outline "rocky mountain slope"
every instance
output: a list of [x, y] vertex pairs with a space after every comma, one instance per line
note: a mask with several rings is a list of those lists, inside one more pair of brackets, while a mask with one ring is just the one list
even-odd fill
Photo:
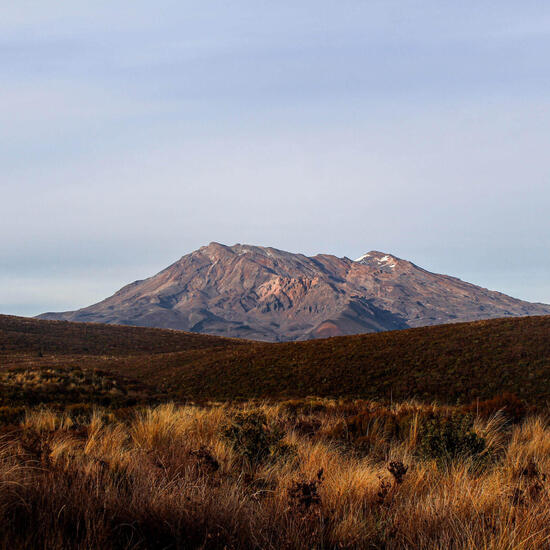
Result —
[[271, 341], [298, 340], [348, 334], [364, 333], [429, 325], [503, 317], [550, 314], [550, 305], [529, 303], [467, 283], [453, 277], [431, 273], [409, 262], [388, 254], [371, 251], [355, 261], [324, 254], [311, 257], [270, 248], [238, 244], [233, 246], [212, 243], [185, 256], [153, 277], [130, 284], [102, 302], [73, 312], [45, 313], [39, 318], [181, 329], [194, 332]]

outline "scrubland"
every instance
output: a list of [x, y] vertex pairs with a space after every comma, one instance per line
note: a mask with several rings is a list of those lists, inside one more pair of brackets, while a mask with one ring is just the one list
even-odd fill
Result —
[[160, 329], [28, 319], [0, 315], [0, 369], [70, 369], [101, 372], [117, 379], [120, 385], [132, 382], [134, 394], [148, 388], [148, 393], [179, 401], [232, 401], [236, 400], [305, 398], [312, 395], [330, 398], [348, 398], [405, 401], [409, 399], [450, 403], [485, 400], [504, 392], [510, 392], [530, 403], [542, 405], [550, 401], [550, 316], [499, 319], [299, 342], [270, 343], [231, 339]]
[[466, 406], [436, 406], [409, 401], [384, 405], [371, 401], [341, 401], [324, 399], [226, 404], [136, 406], [117, 409], [99, 407], [62, 408], [28, 407], [3, 422], [0, 440], [0, 545], [7, 549], [181, 549], [194, 548], [323, 549], [356, 548], [403, 549], [536, 549], [550, 547], [550, 424], [544, 409], [530, 410], [511, 395]]

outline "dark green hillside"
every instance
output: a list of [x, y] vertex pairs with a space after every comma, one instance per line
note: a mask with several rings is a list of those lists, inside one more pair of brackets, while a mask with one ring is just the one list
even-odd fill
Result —
[[194, 400], [256, 398], [294, 398], [314, 395], [347, 398], [405, 399], [412, 398], [454, 403], [458, 400], [465, 402], [492, 397], [503, 392], [511, 392], [531, 403], [545, 404], [550, 398], [550, 317], [525, 317], [446, 325], [365, 335], [349, 336], [303, 342], [275, 344], [226, 339], [180, 332], [141, 328], [42, 321], [0, 316], [0, 358], [3, 368], [39, 368], [43, 367], [97, 369], [140, 382], [161, 391], [168, 397]]

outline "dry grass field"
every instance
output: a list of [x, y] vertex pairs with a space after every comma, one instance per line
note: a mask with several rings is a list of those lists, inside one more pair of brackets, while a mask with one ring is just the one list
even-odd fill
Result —
[[543, 415], [532, 416], [516, 401], [509, 397], [498, 402], [476, 404], [481, 410], [472, 414], [467, 407], [436, 407], [410, 402], [386, 407], [374, 402], [344, 402], [321, 400], [200, 406], [164, 404], [157, 407], [115, 411], [97, 409], [85, 416], [39, 408], [29, 409], [18, 424], [4, 425], [0, 447], [0, 538], [2, 549], [185, 549], [189, 548], [326, 549], [354, 548], [393, 549], [488, 549], [499, 550], [548, 548], [550, 536], [550, 426]]

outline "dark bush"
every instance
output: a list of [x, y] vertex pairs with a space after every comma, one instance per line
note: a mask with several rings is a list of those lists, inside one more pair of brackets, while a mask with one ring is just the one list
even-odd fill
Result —
[[417, 451], [419, 455], [425, 458], [441, 460], [451, 460], [461, 457], [477, 457], [485, 448], [485, 440], [473, 431], [473, 420], [470, 415], [454, 414], [450, 416], [435, 416], [425, 419], [420, 428]]
[[324, 477], [324, 470], [322, 469], [317, 472], [316, 479], [312, 480], [301, 479], [294, 481], [288, 492], [289, 496], [289, 500], [292, 508], [296, 508], [302, 511], [308, 511], [312, 506], [321, 506], [321, 498], [319, 492], [319, 488], [323, 481]]
[[391, 461], [387, 467], [388, 470], [395, 480], [397, 484], [402, 484], [404, 477], [408, 470], [408, 466], [406, 466], [400, 461]]
[[275, 426], [268, 424], [265, 414], [253, 412], [254, 413], [242, 413], [234, 416], [231, 423], [223, 429], [223, 433], [224, 437], [229, 440], [235, 451], [241, 455], [251, 464], [261, 463], [271, 457], [275, 458], [289, 455], [293, 452], [291, 446], [284, 444], [282, 440], [284, 436], [283, 432]]

